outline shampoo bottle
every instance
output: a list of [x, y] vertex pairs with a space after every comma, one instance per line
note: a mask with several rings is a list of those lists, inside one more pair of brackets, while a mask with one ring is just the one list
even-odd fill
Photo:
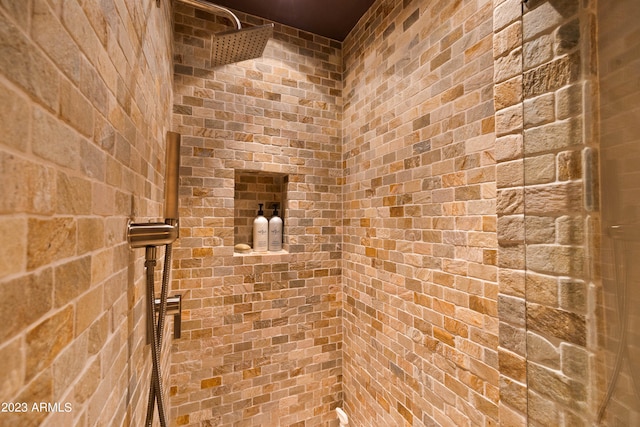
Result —
[[259, 204], [259, 208], [258, 215], [254, 220], [253, 225], [253, 250], [256, 252], [266, 252], [268, 249], [268, 223], [267, 219], [263, 216], [263, 204]]
[[274, 208], [273, 215], [269, 221], [268, 226], [269, 230], [269, 234], [268, 245], [269, 251], [278, 251], [282, 250], [282, 229], [283, 223], [282, 219], [278, 216], [277, 205], [278, 204], [274, 204], [273, 207]]

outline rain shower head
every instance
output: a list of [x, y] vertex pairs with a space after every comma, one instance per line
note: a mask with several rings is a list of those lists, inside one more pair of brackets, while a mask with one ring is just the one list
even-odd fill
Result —
[[264, 25], [217, 33], [212, 36], [211, 66], [218, 66], [242, 61], [255, 58], [262, 56], [267, 43], [273, 34], [273, 24]]
[[201, 0], [180, 0], [181, 2], [213, 13], [222, 12], [231, 17], [237, 28], [236, 29], [217, 33], [212, 36], [211, 62], [211, 66], [218, 66], [242, 61], [255, 58], [262, 56], [268, 40], [273, 36], [273, 31], [274, 25], [270, 24], [246, 28], [242, 28], [239, 19], [229, 9]]

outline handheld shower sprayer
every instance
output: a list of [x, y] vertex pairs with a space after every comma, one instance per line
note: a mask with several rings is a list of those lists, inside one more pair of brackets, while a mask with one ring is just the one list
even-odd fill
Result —
[[172, 225], [177, 226], [177, 222], [179, 217], [178, 201], [179, 195], [179, 179], [180, 157], [180, 149], [181, 135], [175, 132], [167, 132], [166, 160], [165, 191], [165, 205], [164, 214], [166, 223]]
[[151, 246], [159, 246], [171, 244], [178, 236], [178, 199], [180, 156], [180, 145], [181, 137], [179, 133], [167, 131], [166, 150], [165, 197], [164, 212], [165, 219], [164, 223], [160, 222], [138, 223], [130, 223], [128, 226], [127, 239], [131, 248], [139, 248]]
[[[178, 198], [180, 158], [180, 134], [168, 131], [166, 141], [165, 210], [165, 222], [135, 223], [128, 223], [127, 239], [131, 248], [145, 248], [145, 261], [147, 285], [147, 341], [151, 344], [152, 370], [146, 421], [145, 425], [149, 427], [153, 424], [154, 406], [157, 402], [159, 420], [162, 427], [167, 425], [166, 416], [164, 406], [160, 368], [160, 352], [162, 345], [162, 336], [167, 307], [170, 267], [171, 263], [172, 243], [178, 238]], [[160, 300], [155, 299], [154, 271], [156, 263], [157, 247], [165, 245], [165, 255]], [[179, 312], [173, 317], [178, 325], [174, 325], [174, 336], [179, 337], [180, 325], [180, 316]], [[177, 296], [177, 306], [180, 307], [180, 296]], [[158, 314], [156, 324], [156, 310]]]

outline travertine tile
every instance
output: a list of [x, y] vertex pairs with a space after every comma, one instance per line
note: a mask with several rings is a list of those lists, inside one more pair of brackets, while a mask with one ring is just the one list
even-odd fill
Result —
[[[4, 190], [0, 205], [2, 245], [9, 252], [0, 254], [10, 265], [0, 264], [0, 318], [3, 325], [0, 342], [3, 401], [72, 405], [72, 412], [56, 413], [29, 409], [29, 414], [0, 414], [0, 425], [141, 425], [145, 409], [150, 371], [148, 346], [144, 345], [143, 263], [144, 251], [129, 251], [124, 230], [128, 219], [143, 220], [159, 218], [162, 200], [164, 144], [164, 133], [170, 126], [171, 83], [171, 28], [168, 2], [148, 8], [120, 1], [118, 6], [92, 1], [39, 1], [14, 3], [3, 1], [0, 6], [2, 97], [0, 156], [0, 177]], [[169, 356], [166, 350], [162, 358], [167, 372]], [[124, 59], [121, 45], [130, 57]], [[129, 396], [125, 406], [122, 396]]]
[[[516, 0], [449, 3], [376, 1], [343, 44], [278, 24], [263, 59], [209, 69], [210, 33], [227, 27], [224, 20], [178, 3], [84, 1], [0, 3], [2, 95], [0, 173], [5, 190], [0, 206], [5, 244], [0, 273], [0, 311], [0, 354], [23, 352], [25, 359], [8, 358], [2, 369], [7, 400], [74, 400], [72, 414], [31, 414], [28, 422], [46, 425], [139, 425], [143, 422], [150, 369], [145, 343], [143, 251], [129, 251], [124, 234], [127, 219], [154, 220], [161, 218], [164, 133], [169, 128], [182, 134], [181, 235], [175, 249], [172, 289], [183, 294], [183, 339], [165, 341], [164, 366], [172, 422], [178, 425], [337, 425], [333, 408], [343, 406], [360, 425], [526, 425], [526, 398], [533, 423], [584, 422], [580, 415], [561, 409], [571, 404], [586, 405], [588, 283], [584, 277], [587, 231], [582, 199], [585, 145], [592, 142], [588, 84], [583, 84], [583, 71], [592, 69], [579, 29], [596, 29], [578, 1], [531, 1], [524, 7]], [[241, 191], [280, 195], [285, 229], [285, 253], [239, 256], [232, 251], [238, 235], [247, 237], [255, 206], [238, 204], [236, 171], [250, 171], [262, 179], [283, 177], [277, 191], [266, 181]], [[262, 19], [240, 14], [243, 21], [258, 25]], [[526, 360], [526, 343], [536, 348]]]
[[[206, 15], [207, 20], [191, 20], [189, 16], [202, 14], [187, 7], [177, 9], [176, 95], [173, 115], [183, 136], [183, 165], [189, 165], [189, 175], [182, 180], [181, 238], [176, 251], [174, 282], [182, 291], [187, 322], [183, 323], [183, 338], [173, 344], [174, 387], [172, 416], [179, 425], [196, 425], [212, 421], [248, 425], [325, 425], [336, 417], [332, 410], [341, 400], [341, 324], [340, 317], [341, 233], [341, 113], [340, 46], [326, 39], [309, 41], [310, 34], [276, 25], [276, 37], [269, 42], [263, 58], [210, 69], [191, 49], [195, 44], [208, 50], [210, 32], [225, 27]], [[280, 254], [234, 254], [235, 243], [251, 243], [252, 225], [260, 202], [268, 219], [274, 202], [279, 204], [279, 214], [284, 219], [284, 251]], [[189, 373], [189, 381], [195, 381], [199, 387], [183, 387], [183, 372]], [[270, 66], [286, 57], [288, 68]], [[222, 396], [222, 404], [210, 404]], [[241, 19], [256, 19], [241, 14]]]

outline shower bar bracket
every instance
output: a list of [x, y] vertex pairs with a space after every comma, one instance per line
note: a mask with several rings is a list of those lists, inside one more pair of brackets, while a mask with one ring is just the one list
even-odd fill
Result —
[[139, 248], [152, 246], [155, 247], [173, 243], [178, 236], [178, 229], [177, 225], [171, 224], [168, 219], [165, 223], [158, 222], [142, 223], [137, 223], [129, 222], [127, 225], [127, 239], [131, 248]]

